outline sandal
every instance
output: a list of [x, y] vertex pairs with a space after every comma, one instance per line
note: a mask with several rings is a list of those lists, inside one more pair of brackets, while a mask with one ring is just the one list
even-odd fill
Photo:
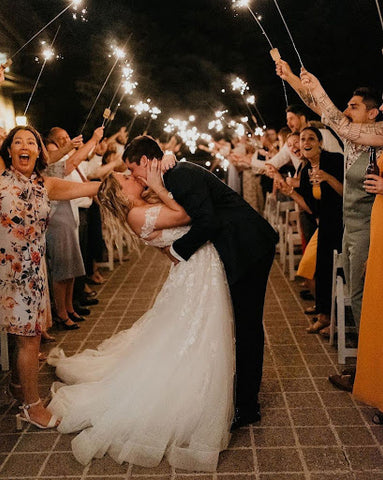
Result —
[[379, 425], [383, 425], [383, 412], [379, 411], [373, 416], [372, 420], [374, 424]]
[[56, 315], [54, 319], [55, 322], [60, 326], [66, 330], [73, 330], [78, 329], [80, 328], [78, 324], [76, 323], [67, 323], [73, 321], [69, 318], [65, 319], [63, 319], [57, 315]]
[[317, 334], [318, 333], [323, 329], [330, 326], [330, 321], [328, 320], [323, 320], [319, 318], [318, 319], [313, 325], [306, 329], [307, 333], [313, 334]]
[[41, 343], [51, 343], [56, 342], [56, 338], [48, 334], [47, 332], [43, 332], [41, 336]]
[[41, 362], [46, 361], [48, 357], [48, 353], [44, 352], [39, 352], [38, 357], [39, 362]]
[[40, 397], [36, 402], [29, 404], [24, 403], [18, 408], [23, 412], [16, 415], [16, 426], [17, 430], [22, 430], [22, 421], [33, 425], [41, 429], [47, 429], [57, 427], [59, 423], [59, 419], [56, 416], [52, 415], [47, 425], [43, 425], [31, 419], [28, 411], [31, 407], [39, 405], [41, 402]]

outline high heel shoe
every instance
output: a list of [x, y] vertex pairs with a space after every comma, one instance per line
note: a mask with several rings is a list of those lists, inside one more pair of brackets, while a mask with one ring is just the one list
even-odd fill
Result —
[[74, 322], [80, 322], [85, 321], [85, 317], [84, 319], [83, 317], [78, 315], [77, 312], [73, 311], [74, 312], [68, 312], [68, 315], [70, 319]]
[[31, 419], [28, 411], [31, 407], [39, 405], [41, 403], [41, 399], [37, 399], [39, 400], [33, 403], [29, 404], [24, 403], [18, 408], [22, 411], [23, 415], [20, 413], [16, 415], [16, 427], [19, 432], [22, 428], [22, 421], [33, 425], [41, 429], [47, 429], [56, 427], [59, 423], [59, 419], [56, 416], [52, 415], [47, 425], [43, 425]]
[[71, 320], [70, 318], [66, 319], [63, 319], [57, 315], [56, 315], [54, 319], [55, 322], [60, 326], [66, 330], [73, 330], [78, 329], [80, 328], [78, 324], [76, 323], [70, 324], [66, 323]]

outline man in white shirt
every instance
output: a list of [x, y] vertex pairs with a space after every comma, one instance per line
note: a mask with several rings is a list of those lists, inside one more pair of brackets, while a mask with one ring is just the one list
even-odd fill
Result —
[[[259, 169], [263, 172], [267, 171], [267, 164], [279, 170], [284, 165], [292, 161], [295, 169], [297, 170], [302, 160], [290, 152], [286, 143], [285, 143], [281, 150], [271, 159], [265, 162], [258, 160], [256, 154], [252, 160], [252, 166]], [[308, 125], [308, 123], [304, 107], [297, 105], [289, 105], [286, 110], [286, 123], [292, 132], [299, 132]], [[343, 154], [343, 150], [338, 141], [329, 129], [319, 128], [323, 138], [323, 149], [329, 151]]]

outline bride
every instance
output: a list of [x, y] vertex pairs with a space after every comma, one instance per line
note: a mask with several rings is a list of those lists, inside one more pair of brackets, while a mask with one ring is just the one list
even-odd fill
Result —
[[[187, 261], [171, 267], [169, 275], [153, 305], [130, 329], [122, 331], [101, 343], [96, 350], [87, 350], [68, 358], [56, 349], [48, 361], [56, 367], [56, 374], [65, 384], [57, 382], [52, 386], [53, 397], [48, 407], [53, 414], [62, 418], [58, 430], [63, 433], [80, 432], [72, 441], [72, 450], [77, 460], [86, 466], [93, 457], [100, 457], [107, 453], [118, 463], [127, 462], [146, 467], [155, 467], [166, 456], [170, 465], [184, 470], [216, 471], [219, 453], [228, 446], [233, 412], [234, 350], [232, 308], [223, 265], [213, 245], [207, 242]], [[153, 160], [147, 179], [137, 180], [132, 176], [113, 174], [105, 179], [100, 188], [98, 195], [110, 238], [118, 231], [130, 234], [133, 247], [139, 236], [146, 244], [161, 248], [171, 244], [189, 229], [190, 218], [163, 185], [160, 170], [160, 162]], [[157, 195], [157, 203], [149, 203], [141, 197], [144, 192], [143, 182]]]

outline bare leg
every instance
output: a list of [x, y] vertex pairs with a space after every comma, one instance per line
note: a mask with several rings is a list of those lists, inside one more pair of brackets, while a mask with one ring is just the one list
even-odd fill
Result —
[[[68, 291], [71, 291], [73, 297], [73, 283], [74, 279], [67, 279], [69, 280], [57, 281], [53, 281], [53, 287], [54, 299], [56, 311], [57, 316], [68, 326], [75, 324], [68, 316], [67, 305]], [[73, 305], [71, 311], [73, 311]], [[72, 288], [72, 290], [69, 289]]]
[[73, 302], [73, 296], [74, 282], [74, 278], [67, 280], [67, 286], [65, 300], [66, 311], [68, 312], [72, 312], [74, 311]]
[[[17, 370], [24, 398], [25, 404], [31, 404], [37, 402], [39, 399], [38, 384], [38, 357], [40, 342], [40, 336], [27, 337], [17, 336], [17, 344], [18, 348], [17, 361]], [[40, 403], [39, 404], [30, 408], [28, 412], [31, 418], [38, 423], [42, 425], [47, 425], [51, 417], [51, 413]]]

